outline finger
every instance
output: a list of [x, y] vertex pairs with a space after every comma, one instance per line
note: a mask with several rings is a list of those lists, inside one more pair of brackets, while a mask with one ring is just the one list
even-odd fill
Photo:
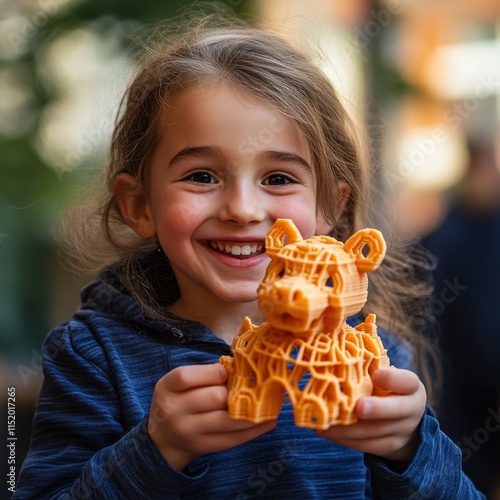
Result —
[[277, 421], [268, 421], [257, 424], [252, 422], [241, 420], [236, 421], [229, 418], [226, 412], [219, 412], [218, 416], [213, 414], [202, 423], [204, 430], [203, 436], [197, 439], [202, 439], [207, 442], [212, 443], [209, 447], [213, 450], [216, 449], [220, 450], [232, 447], [255, 438], [274, 429], [277, 425]]
[[265, 422], [246, 429], [236, 431], [227, 433], [219, 433], [207, 434], [205, 435], [195, 443], [191, 444], [196, 455], [204, 455], [208, 453], [216, 452], [232, 448], [247, 442], [273, 430], [276, 424], [272, 422]]
[[210, 387], [203, 387], [192, 389], [183, 404], [183, 406], [189, 409], [189, 413], [195, 414], [220, 410], [227, 410], [227, 404], [228, 392], [226, 386], [212, 386]]
[[221, 449], [225, 448], [224, 442], [233, 442], [234, 446], [271, 430], [276, 426], [276, 421], [267, 421], [258, 424], [244, 420], [235, 420], [231, 419], [226, 411], [221, 410], [219, 411], [185, 415], [183, 419], [175, 422], [172, 430], [176, 436], [182, 436], [186, 443], [190, 443], [187, 447], [196, 448], [203, 441], [217, 438], [221, 440]]
[[[273, 430], [277, 425], [276, 421], [269, 421], [258, 424], [252, 424], [248, 426], [249, 422], [245, 422], [245, 426], [242, 428], [236, 428], [228, 432], [207, 434], [206, 437], [214, 443], [213, 447], [215, 446], [221, 449], [227, 449], [251, 440]], [[237, 425], [243, 425], [241, 422]]]
[[398, 395], [381, 397], [371, 396], [360, 399], [356, 405], [356, 413], [361, 420], [371, 419], [389, 420], [394, 419], [403, 419], [413, 417], [420, 419], [425, 409], [426, 395], [422, 383], [419, 388], [414, 394], [404, 396]]
[[228, 412], [225, 410], [217, 410], [208, 412], [186, 415], [185, 418], [185, 422], [186, 428], [191, 428], [191, 423], [198, 428], [202, 428], [204, 434], [219, 433], [227, 433], [244, 430], [267, 424], [272, 427], [276, 426], [276, 421], [272, 420], [264, 422], [257, 423], [242, 419], [237, 420], [230, 417]]
[[384, 391], [389, 391], [396, 394], [413, 394], [420, 388], [421, 383], [418, 377], [414, 372], [405, 369], [389, 368], [384, 369], [380, 369], [375, 372], [373, 376], [373, 382], [376, 387]]
[[333, 440], [342, 444], [352, 442], [383, 438], [396, 435], [403, 435], [411, 433], [416, 425], [409, 419], [391, 419], [389, 420], [361, 420], [356, 424], [348, 426], [341, 426], [339, 425], [333, 426], [326, 430], [318, 432], [318, 434]]
[[168, 386], [168, 390], [175, 392], [181, 392], [196, 387], [203, 387], [215, 385], [220, 385], [224, 383], [227, 377], [227, 370], [221, 365], [217, 363], [208, 365], [192, 365], [177, 367], [166, 375], [161, 380], [161, 384]]

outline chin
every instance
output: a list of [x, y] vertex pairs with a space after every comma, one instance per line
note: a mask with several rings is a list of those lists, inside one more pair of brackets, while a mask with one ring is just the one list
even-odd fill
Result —
[[235, 291], [232, 293], [226, 293], [219, 297], [225, 302], [236, 305], [239, 304], [247, 304], [252, 303], [257, 301], [257, 296], [256, 289], [251, 291], [247, 292], [241, 290]]

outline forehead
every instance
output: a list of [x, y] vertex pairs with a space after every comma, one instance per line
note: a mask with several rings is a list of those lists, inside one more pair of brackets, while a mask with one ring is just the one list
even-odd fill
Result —
[[224, 136], [231, 142], [232, 147], [250, 153], [269, 148], [283, 147], [287, 149], [295, 149], [305, 155], [308, 162], [311, 158], [308, 144], [301, 130], [293, 120], [279, 111], [269, 102], [253, 95], [231, 84], [216, 82], [209, 82], [202, 85], [191, 85], [175, 95], [164, 109], [160, 118], [160, 135], [167, 135], [178, 145], [182, 142], [224, 142]]

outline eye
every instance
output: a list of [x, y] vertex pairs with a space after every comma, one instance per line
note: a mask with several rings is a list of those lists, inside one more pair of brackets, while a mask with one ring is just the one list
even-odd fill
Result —
[[264, 181], [263, 184], [266, 185], [281, 185], [292, 184], [296, 182], [293, 178], [285, 174], [277, 173], [269, 175]]
[[190, 181], [197, 184], [216, 184], [218, 181], [209, 173], [205, 171], [198, 171], [192, 173], [185, 177], [184, 178], [183, 180]]

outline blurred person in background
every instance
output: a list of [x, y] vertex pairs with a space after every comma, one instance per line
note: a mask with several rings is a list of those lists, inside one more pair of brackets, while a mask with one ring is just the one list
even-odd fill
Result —
[[471, 137], [468, 142], [470, 160], [467, 173], [449, 194], [447, 212], [441, 225], [423, 239], [423, 244], [438, 258], [434, 273], [435, 295], [433, 307], [440, 333], [443, 361], [444, 378], [440, 404], [438, 410], [443, 429], [462, 449], [464, 470], [481, 490], [487, 493], [489, 498], [498, 498], [500, 471], [500, 363], [498, 357], [500, 350], [500, 170], [493, 142]]

